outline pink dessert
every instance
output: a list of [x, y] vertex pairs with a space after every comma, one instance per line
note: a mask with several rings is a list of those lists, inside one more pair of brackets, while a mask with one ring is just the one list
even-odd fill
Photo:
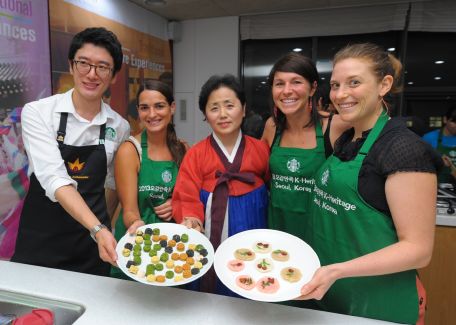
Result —
[[227, 265], [230, 270], [236, 272], [238, 272], [244, 269], [245, 267], [244, 261], [236, 259], [234, 260], [229, 261]]
[[256, 286], [259, 291], [263, 293], [271, 294], [276, 292], [278, 291], [280, 287], [279, 282], [278, 280], [272, 277], [263, 277], [258, 281]]
[[236, 284], [240, 287], [245, 290], [252, 290], [255, 286], [255, 282], [252, 277], [251, 277], [247, 275], [241, 275], [236, 278]]

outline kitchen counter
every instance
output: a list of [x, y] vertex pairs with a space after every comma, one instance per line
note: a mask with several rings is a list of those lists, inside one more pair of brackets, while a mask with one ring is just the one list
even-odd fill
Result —
[[437, 214], [436, 219], [436, 225], [441, 226], [445, 226], [456, 227], [456, 213], [454, 214]]
[[[437, 199], [436, 216], [436, 225], [441, 226], [447, 226], [456, 227], [456, 212], [452, 211], [456, 210], [456, 192], [452, 184], [444, 183], [440, 183], [438, 187]], [[448, 211], [449, 211], [454, 213], [448, 213]]]
[[21, 264], [4, 261], [0, 261], [0, 289], [38, 296], [78, 304], [85, 307], [85, 311], [75, 324], [142, 324], [146, 323], [199, 324], [298, 324], [345, 324], [356, 325], [393, 324], [387, 322], [338, 314], [298, 308], [269, 303], [265, 303], [173, 288], [150, 286], [135, 282]]

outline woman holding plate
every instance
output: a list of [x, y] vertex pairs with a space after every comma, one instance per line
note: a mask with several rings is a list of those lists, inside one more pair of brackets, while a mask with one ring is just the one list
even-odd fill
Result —
[[[212, 134], [191, 148], [185, 156], [180, 169], [173, 194], [173, 216], [177, 223], [182, 223], [192, 228], [205, 231], [215, 249], [219, 246], [220, 242], [228, 237], [245, 230], [260, 228], [266, 228], [266, 220], [268, 196], [266, 185], [269, 173], [268, 165], [269, 149], [264, 142], [242, 134], [241, 126], [245, 113], [245, 95], [238, 81], [231, 74], [222, 76], [213, 76], [203, 85], [199, 98], [199, 107], [212, 129]], [[202, 279], [202, 285], [208, 285], [203, 291], [223, 293], [225, 289], [216, 288], [215, 276], [211, 279]]]
[[334, 57], [330, 97], [342, 120], [353, 126], [336, 141], [334, 152], [316, 173], [310, 227], [310, 243], [317, 253], [323, 266], [316, 271], [312, 279], [301, 289], [302, 299], [317, 299], [320, 307], [328, 311], [401, 323], [424, 323], [425, 292], [415, 270], [425, 266], [430, 262], [433, 246], [437, 181], [436, 174], [439, 165], [431, 148], [407, 128], [401, 120], [389, 118], [387, 105], [383, 99], [388, 93], [399, 91], [400, 62], [390, 54], [374, 44], [354, 44], [341, 49]]
[[[149, 80], [139, 90], [137, 96], [137, 107], [139, 119], [145, 128], [140, 134], [131, 137], [120, 147], [116, 156], [115, 167], [115, 178], [122, 210], [115, 227], [115, 237], [118, 241], [126, 232], [135, 233], [136, 229], [142, 225], [160, 222], [168, 222], [172, 221], [171, 197], [176, 179], [179, 166], [185, 154], [187, 147], [185, 143], [177, 138], [172, 121], [175, 110], [175, 105], [172, 91], [167, 84], [156, 80]], [[118, 268], [112, 267], [111, 276], [119, 276], [124, 274]]]

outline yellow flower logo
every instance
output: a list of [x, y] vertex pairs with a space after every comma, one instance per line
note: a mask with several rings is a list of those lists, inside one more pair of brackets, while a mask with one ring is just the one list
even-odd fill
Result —
[[79, 160], [79, 158], [77, 158], [75, 162], [68, 162], [68, 165], [71, 171], [76, 172], [78, 172], [82, 170], [84, 166], [85, 162], [80, 163]]

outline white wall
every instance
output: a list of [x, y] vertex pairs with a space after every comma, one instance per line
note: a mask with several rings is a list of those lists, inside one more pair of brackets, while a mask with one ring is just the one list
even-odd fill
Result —
[[168, 40], [167, 31], [167, 20], [164, 18], [144, 9], [129, 1], [123, 0], [63, 0], [66, 2], [75, 5], [99, 15], [110, 19], [134, 29], [165, 40]]
[[[173, 50], [174, 64], [173, 68], [175, 101], [177, 106], [175, 118], [176, 130], [179, 137], [193, 144], [206, 137], [210, 132], [210, 128], [203, 120], [203, 116], [198, 107], [198, 98], [201, 87], [209, 77], [215, 74], [221, 74], [230, 73], [238, 77], [239, 65], [239, 17], [224, 17], [218, 18], [182, 21], [182, 33], [180, 41], [175, 41]], [[186, 104], [186, 120], [181, 120], [182, 102]]]

